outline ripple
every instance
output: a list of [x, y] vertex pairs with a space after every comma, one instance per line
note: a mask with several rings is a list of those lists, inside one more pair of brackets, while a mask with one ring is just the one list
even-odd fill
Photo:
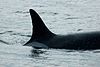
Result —
[[0, 34], [4, 34], [14, 32], [12, 31], [4, 31], [6, 32], [1, 32]]
[[1, 34], [5, 34], [5, 32], [1, 32], [3, 33], [0, 33]]
[[54, 15], [58, 15], [60, 13], [54, 12], [50, 12], [50, 14]]
[[40, 14], [44, 14], [46, 12], [40, 12]]
[[21, 13], [26, 14], [24, 13], [29, 13], [29, 11], [24, 11], [26, 12], [22, 11], [17, 11], [13, 13]]
[[45, 7], [47, 6], [39, 5], [33, 5], [33, 7]]
[[18, 33], [13, 33], [10, 35], [16, 35], [28, 37], [31, 37], [31, 35], [25, 35]]
[[0, 41], [1, 42], [8, 45], [9, 43], [5, 41], [1, 40]]
[[92, 52], [94, 53], [100, 53], [100, 50], [96, 50], [94, 51]]
[[82, 31], [84, 29], [79, 29], [76, 31]]
[[67, 17], [69, 18], [64, 18], [67, 19], [81, 19], [77, 17]]

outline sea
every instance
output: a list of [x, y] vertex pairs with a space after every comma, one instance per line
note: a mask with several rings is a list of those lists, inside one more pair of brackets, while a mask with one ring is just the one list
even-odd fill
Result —
[[86, 51], [81, 50], [77, 50], [59, 49], [36, 49], [30, 46], [22, 46], [31, 38], [32, 32], [32, 23], [31, 18], [29, 13], [29, 9], [32, 9], [36, 11], [41, 17], [48, 28], [54, 33], [58, 35], [64, 35], [76, 33], [91, 32], [100, 31], [100, 0], [0, 0], [0, 67], [100, 67], [100, 50], [84, 50]]

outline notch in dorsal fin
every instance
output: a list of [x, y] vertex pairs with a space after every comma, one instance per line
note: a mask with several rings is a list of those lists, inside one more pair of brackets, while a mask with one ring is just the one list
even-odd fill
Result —
[[34, 41], [43, 42], [49, 39], [53, 36], [55, 36], [55, 34], [54, 34], [48, 29], [44, 23], [41, 18], [34, 10], [30, 9], [29, 11], [31, 16], [33, 28], [32, 37], [31, 38], [25, 45]]

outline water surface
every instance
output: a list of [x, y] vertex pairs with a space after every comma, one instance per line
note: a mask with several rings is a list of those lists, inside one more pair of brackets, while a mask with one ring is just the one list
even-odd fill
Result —
[[39, 0], [0, 0], [0, 67], [99, 67], [100, 65], [100, 50], [84, 51], [80, 51], [60, 49], [45, 49], [37, 50], [31, 47], [23, 46], [22, 45], [24, 44], [30, 39], [32, 31], [31, 19], [29, 14], [29, 10], [30, 8], [36, 10], [42, 18], [49, 29], [53, 32], [57, 34], [62, 34], [62, 35], [66, 34], [75, 33], [85, 32], [96, 31], [100, 31], [100, 1], [98, 0], [93, 1], [91, 0], [41, 0], [43, 1]]

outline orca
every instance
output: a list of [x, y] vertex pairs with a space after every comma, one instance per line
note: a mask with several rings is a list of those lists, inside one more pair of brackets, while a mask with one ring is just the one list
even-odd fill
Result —
[[48, 48], [61, 49], [65, 49], [80, 50], [89, 50], [100, 49], [100, 32], [98, 31], [93, 32], [79, 33], [72, 34], [62, 35], [58, 35], [51, 32], [46, 26], [39, 15], [38, 14], [37, 12], [32, 9], [29, 10], [31, 16], [33, 28], [31, 29], [33, 30], [31, 38], [26, 44], [23, 45], [26, 46], [31, 46], [35, 48]]

